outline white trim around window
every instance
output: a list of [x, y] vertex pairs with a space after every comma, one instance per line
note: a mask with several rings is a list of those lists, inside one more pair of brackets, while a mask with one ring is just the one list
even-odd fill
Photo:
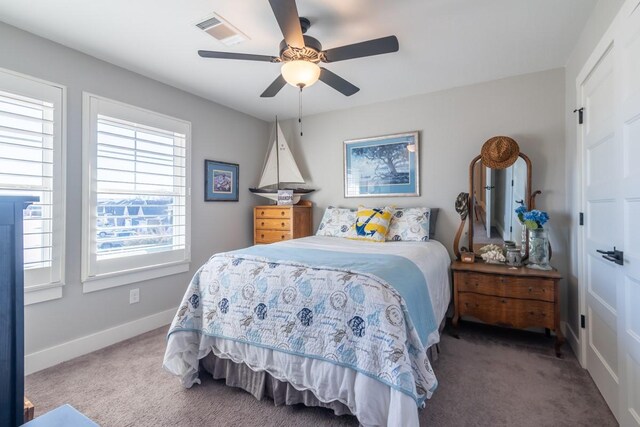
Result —
[[82, 242], [82, 280], [85, 293], [161, 277], [188, 271], [190, 259], [190, 205], [191, 200], [190, 167], [191, 123], [186, 121], [84, 92], [83, 97], [83, 187]]
[[0, 68], [0, 157], [3, 167], [0, 171], [0, 193], [38, 196], [41, 200], [26, 210], [24, 222], [25, 272], [24, 279], [25, 305], [61, 298], [65, 280], [66, 172], [66, 87], [9, 70]]

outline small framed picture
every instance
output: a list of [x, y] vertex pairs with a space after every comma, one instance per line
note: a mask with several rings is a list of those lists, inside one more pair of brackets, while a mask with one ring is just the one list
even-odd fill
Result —
[[419, 136], [418, 131], [405, 133], [344, 141], [344, 189], [345, 197], [420, 196], [419, 185], [420, 180], [419, 169]]
[[239, 201], [239, 164], [222, 162], [210, 160], [205, 160], [205, 201]]

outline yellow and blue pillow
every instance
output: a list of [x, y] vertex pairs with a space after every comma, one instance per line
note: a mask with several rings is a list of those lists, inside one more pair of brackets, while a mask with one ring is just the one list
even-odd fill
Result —
[[360, 206], [357, 211], [355, 224], [351, 228], [348, 238], [352, 239], [373, 241], [378, 242], [384, 242], [389, 229], [390, 222], [393, 215], [394, 209], [390, 207], [378, 208], [371, 208]]

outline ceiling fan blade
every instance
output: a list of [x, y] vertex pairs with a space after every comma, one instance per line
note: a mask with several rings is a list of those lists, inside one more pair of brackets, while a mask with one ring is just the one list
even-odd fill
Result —
[[269, 0], [273, 12], [287, 44], [292, 47], [301, 48], [305, 47], [300, 21], [296, 5], [295, 0]]
[[350, 96], [358, 92], [360, 89], [334, 73], [320, 66], [321, 72], [319, 78], [323, 82], [346, 96]]
[[265, 55], [245, 54], [241, 53], [223, 52], [200, 50], [198, 52], [199, 56], [206, 58], [231, 59], [256, 61], [273, 62], [278, 62], [279, 58], [271, 56]]
[[357, 58], [395, 52], [399, 50], [399, 44], [396, 36], [389, 36], [385, 37], [344, 46], [326, 50], [323, 52], [325, 57], [324, 62], [328, 63]]
[[286, 81], [282, 76], [281, 73], [269, 86], [260, 96], [264, 98], [265, 97], [273, 97], [286, 85]]

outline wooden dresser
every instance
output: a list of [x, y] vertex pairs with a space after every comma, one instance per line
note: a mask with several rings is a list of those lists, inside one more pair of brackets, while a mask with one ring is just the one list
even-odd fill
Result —
[[254, 207], [254, 244], [264, 244], [304, 237], [312, 235], [312, 207], [310, 203], [306, 205], [281, 206], [275, 205], [258, 206]]
[[538, 327], [545, 328], [547, 335], [551, 329], [556, 333], [555, 351], [557, 356], [561, 357], [560, 348], [564, 341], [560, 326], [559, 280], [562, 278], [556, 270], [548, 271], [530, 269], [525, 267], [511, 268], [505, 265], [487, 264], [483, 262], [469, 263], [454, 261], [451, 267], [453, 271], [455, 312], [452, 325], [457, 329], [460, 316], [470, 316], [489, 324], [523, 329]]

